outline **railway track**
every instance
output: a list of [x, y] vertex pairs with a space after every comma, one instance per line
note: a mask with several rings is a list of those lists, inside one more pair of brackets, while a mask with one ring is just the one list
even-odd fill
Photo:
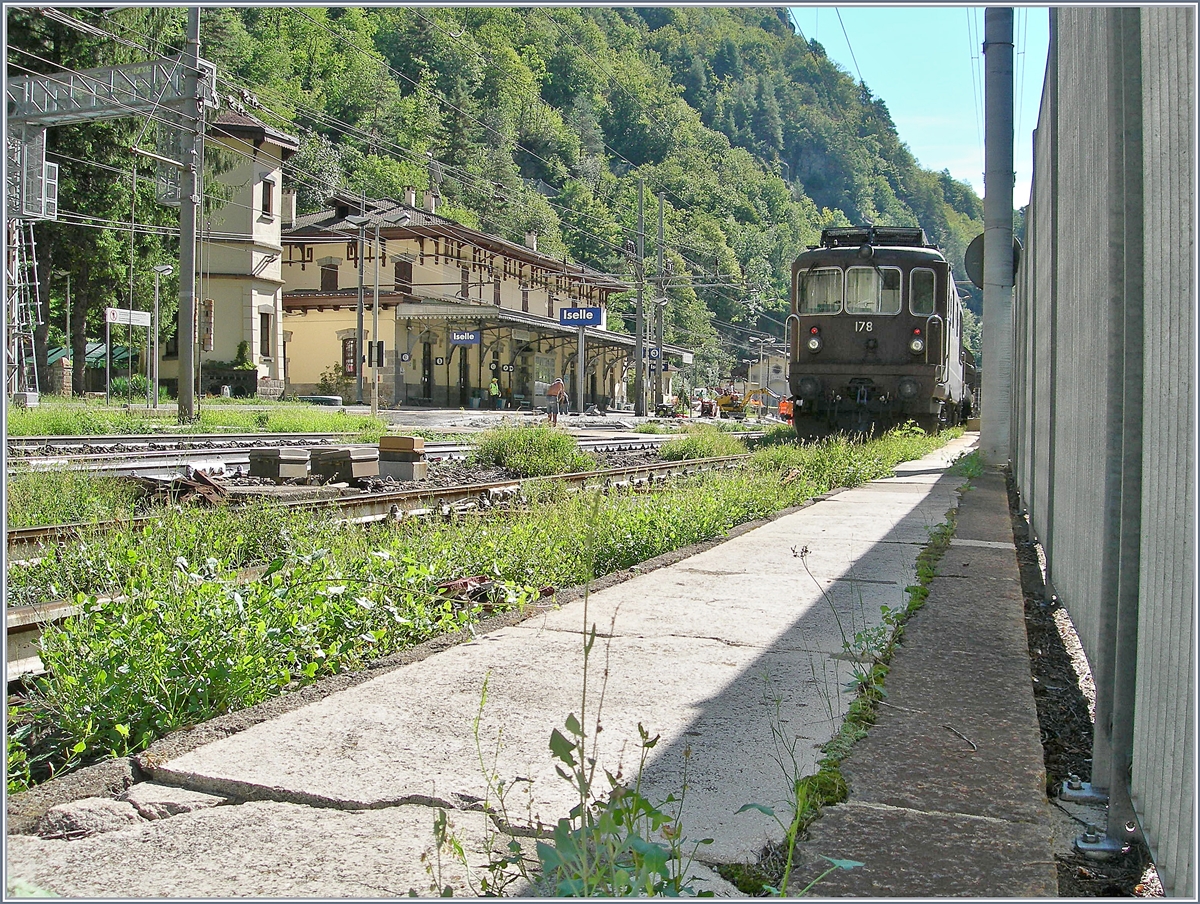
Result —
[[[649, 463], [589, 472], [448, 487], [361, 494], [330, 499], [277, 501], [271, 504], [291, 509], [339, 509], [342, 521], [359, 524], [433, 515], [448, 515], [495, 507], [519, 498], [523, 484], [532, 480], [560, 479], [575, 490], [646, 488], [678, 476], [687, 476], [705, 471], [738, 468], [746, 454], [714, 458]], [[73, 603], [61, 602], [41, 605], [11, 607], [6, 610], [8, 682], [26, 674], [37, 674], [42, 665], [36, 657], [42, 626], [57, 623], [79, 611]], [[87, 531], [139, 526], [157, 520], [152, 516], [117, 521], [43, 526], [8, 530], [7, 535], [10, 567], [19, 565], [16, 557], [37, 552], [49, 544], [68, 541]]]
[[[63, 452], [44, 451], [14, 457], [10, 446], [9, 473], [55, 470], [68, 468], [111, 476], [135, 476], [166, 478], [186, 475], [187, 469], [201, 470], [214, 477], [249, 468], [251, 451], [263, 448], [289, 446], [298, 447], [329, 446], [370, 448], [373, 444], [343, 442], [344, 434], [254, 435], [254, 441], [248, 442], [246, 437], [212, 437], [176, 448], [142, 448], [142, 442], [131, 443], [105, 438], [101, 443], [93, 436], [87, 444], [67, 445], [62, 448], [90, 451]], [[636, 449], [657, 448], [671, 436], [650, 434], [636, 438], [579, 438], [579, 447], [586, 451], [623, 451]], [[474, 447], [468, 443], [426, 443], [425, 452], [427, 460], [465, 459]], [[41, 446], [42, 450], [58, 447]]]

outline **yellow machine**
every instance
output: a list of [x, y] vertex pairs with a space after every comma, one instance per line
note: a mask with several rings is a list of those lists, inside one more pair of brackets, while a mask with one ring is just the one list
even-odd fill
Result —
[[743, 419], [748, 415], [761, 418], [771, 404], [771, 399], [778, 399], [777, 395], [767, 388], [755, 388], [743, 395], [734, 390], [730, 390], [721, 394], [717, 399], [717, 406], [722, 416], [737, 419]]
[[716, 402], [721, 417], [740, 419], [744, 418], [746, 414], [746, 405], [740, 393], [731, 390], [723, 393], [717, 397]]

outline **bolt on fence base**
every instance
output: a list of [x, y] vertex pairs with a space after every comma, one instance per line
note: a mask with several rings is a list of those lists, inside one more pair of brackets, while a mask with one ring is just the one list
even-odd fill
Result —
[[1072, 774], [1062, 784], [1059, 790], [1059, 799], [1074, 803], [1103, 804], [1109, 802], [1107, 793], [1094, 789], [1091, 783], [1081, 781], [1078, 776]]
[[1084, 833], [1076, 837], [1074, 844], [1074, 849], [1083, 856], [1093, 860], [1111, 860], [1123, 853], [1128, 847], [1128, 843], [1121, 839], [1112, 837], [1099, 831], [1095, 826], [1089, 825]]

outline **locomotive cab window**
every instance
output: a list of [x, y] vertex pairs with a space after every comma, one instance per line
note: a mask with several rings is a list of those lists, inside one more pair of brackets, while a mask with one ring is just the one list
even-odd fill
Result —
[[852, 314], [898, 314], [901, 308], [901, 272], [899, 268], [885, 267], [878, 268], [864, 267], [852, 267], [847, 271], [846, 290], [846, 312]]
[[925, 316], [932, 315], [936, 309], [936, 278], [933, 270], [925, 269], [914, 269], [910, 275], [910, 312], [915, 315]]
[[798, 299], [798, 314], [835, 314], [841, 312], [842, 302], [842, 270], [833, 268], [823, 268], [799, 274]]

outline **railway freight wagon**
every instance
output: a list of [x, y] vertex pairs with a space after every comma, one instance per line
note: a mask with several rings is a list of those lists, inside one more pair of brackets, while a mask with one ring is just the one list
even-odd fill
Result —
[[808, 438], [836, 431], [879, 432], [911, 419], [927, 430], [960, 423], [965, 392], [961, 305], [950, 266], [941, 251], [916, 227], [853, 227], [824, 229], [820, 243], [799, 255], [793, 264], [789, 329], [789, 386], [794, 402], [794, 422], [798, 436]]

